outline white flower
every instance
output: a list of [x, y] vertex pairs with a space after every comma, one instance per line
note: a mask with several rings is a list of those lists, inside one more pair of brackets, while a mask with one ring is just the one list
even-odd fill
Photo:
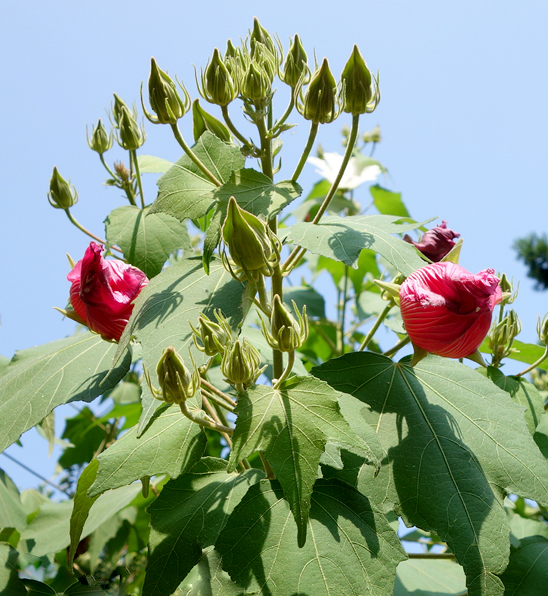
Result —
[[[365, 182], [375, 180], [383, 171], [382, 167], [375, 163], [368, 166], [366, 160], [359, 160], [352, 156], [349, 162], [339, 185], [340, 189], [353, 189]], [[343, 161], [343, 155], [336, 153], [324, 153], [323, 159], [309, 156], [308, 161], [316, 166], [316, 171], [333, 184]]]

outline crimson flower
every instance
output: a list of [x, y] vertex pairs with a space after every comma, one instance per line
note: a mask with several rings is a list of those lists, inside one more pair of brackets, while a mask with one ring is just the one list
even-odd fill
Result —
[[137, 268], [117, 260], [106, 260], [102, 256], [103, 245], [91, 242], [84, 255], [83, 259], [79, 261], [66, 278], [72, 283], [70, 291], [70, 301], [75, 311], [90, 329], [106, 339], [119, 341], [133, 310], [133, 301], [142, 289], [149, 281], [145, 274]]
[[442, 220], [442, 224], [426, 232], [418, 243], [413, 241], [409, 235], [404, 235], [404, 240], [412, 244], [425, 256], [433, 262], [439, 262], [446, 256], [455, 245], [454, 239], [461, 235], [448, 228], [446, 220]]
[[493, 309], [502, 300], [502, 292], [493, 269], [487, 269], [474, 275], [458, 265], [450, 262], [441, 262], [427, 265], [417, 270], [404, 281], [400, 288], [400, 308], [405, 328], [414, 345], [428, 352], [450, 358], [462, 358], [474, 354], [489, 330]]

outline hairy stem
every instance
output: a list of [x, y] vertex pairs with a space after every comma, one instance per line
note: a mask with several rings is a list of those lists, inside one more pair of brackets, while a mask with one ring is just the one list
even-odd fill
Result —
[[217, 423], [202, 410], [190, 410], [185, 400], [179, 404], [182, 413], [193, 422], [221, 433], [232, 434], [234, 429]]
[[230, 405], [226, 401], [215, 394], [206, 390], [206, 389], [202, 388], [202, 394], [203, 396], [219, 405], [220, 407], [224, 408], [232, 413], [234, 411], [234, 407]]
[[221, 106], [222, 115], [229, 129], [240, 142], [248, 147], [250, 145], [250, 141], [243, 136], [238, 130], [233, 123], [229, 115], [228, 106]]
[[225, 401], [233, 408], [237, 405], [235, 401], [208, 381], [202, 377], [201, 381], [201, 385], [205, 387], [209, 392], [214, 393]]
[[274, 380], [273, 389], [278, 389], [281, 385], [288, 377], [293, 367], [295, 360], [295, 350], [288, 352], [288, 362], [286, 367], [281, 376], [278, 378], [272, 379]]
[[308, 158], [312, 149], [319, 127], [318, 123], [311, 123], [311, 125], [308, 139], [302, 154], [293, 174], [291, 178], [292, 181], [297, 181]]

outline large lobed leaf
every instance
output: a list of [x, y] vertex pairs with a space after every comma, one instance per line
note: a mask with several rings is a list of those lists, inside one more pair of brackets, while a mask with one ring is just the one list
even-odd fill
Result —
[[317, 477], [320, 458], [329, 442], [339, 446], [344, 445], [358, 449], [373, 466], [378, 465], [380, 449], [375, 433], [370, 429], [366, 439], [359, 438], [351, 429], [341, 413], [338, 401], [340, 394], [325, 383], [310, 376], [302, 377], [295, 376], [277, 389], [259, 384], [240, 394], [236, 411], [238, 416], [233, 437], [233, 447], [230, 457], [229, 470], [234, 470], [240, 461], [257, 451], [262, 450], [281, 484], [298, 526], [299, 546], [305, 543], [312, 489]]
[[151, 516], [151, 532], [150, 536], [148, 566], [143, 593], [147, 596], [168, 596], [173, 593], [184, 578], [202, 557], [202, 549], [215, 543], [231, 512], [253, 483], [258, 482], [263, 475], [262, 471], [250, 469], [241, 474], [235, 473], [227, 473], [227, 463], [223, 460], [208, 457], [202, 459], [191, 472], [167, 483], [158, 498], [148, 509]]
[[[182, 221], [187, 218], [192, 219], [200, 218], [208, 212], [214, 201], [214, 192], [217, 188], [192, 161], [185, 153], [158, 181], [159, 192], [157, 198], [151, 207], [149, 213], [166, 213], [173, 216]], [[245, 159], [237, 147], [226, 144], [210, 132], [205, 132], [199, 139], [192, 149], [196, 155], [208, 169], [222, 182], [228, 181], [232, 171], [242, 168], [245, 163]]]
[[[155, 373], [156, 367], [164, 349], [172, 345], [190, 365], [188, 349], [193, 345], [191, 323], [197, 326], [197, 320], [201, 312], [212, 318], [214, 309], [220, 309], [235, 328], [240, 323], [242, 317], [241, 304], [243, 285], [233, 279], [218, 260], [213, 261], [209, 276], [204, 272], [201, 259], [183, 259], [160, 273], [143, 289], [136, 300], [132, 315], [121, 338], [116, 356], [120, 356], [133, 337], [142, 347], [143, 366], [150, 372], [153, 383], [158, 385]], [[150, 394], [148, 387], [144, 383], [142, 397], [144, 406], [138, 430], [139, 434], [143, 432], [159, 404]], [[193, 348], [194, 357], [198, 365], [203, 364], [207, 358], [203, 353]]]
[[372, 216], [359, 216], [342, 218], [337, 216], [324, 217], [317, 225], [305, 222], [294, 224], [290, 229], [286, 238], [290, 242], [307, 249], [314, 253], [343, 262], [356, 269], [361, 250], [365, 248], [371, 249], [377, 252], [402, 273], [407, 276], [417, 269], [426, 264], [413, 245], [393, 236], [396, 233], [402, 233], [419, 227], [428, 222], [416, 223], [397, 223], [402, 217], [387, 215], [376, 215]]
[[189, 249], [191, 245], [189, 234], [185, 223], [166, 213], [155, 213], [148, 215], [149, 208], [141, 209], [132, 205], [116, 208], [111, 212], [105, 221], [107, 241], [110, 246], [117, 245], [122, 249], [124, 256], [130, 264], [140, 269], [150, 278], [156, 276], [161, 270], [169, 255], [178, 249]]
[[362, 474], [359, 463], [353, 460], [354, 468], [344, 472], [354, 479], [360, 490], [377, 502], [394, 503], [408, 523], [439, 534], [448, 543], [467, 573], [469, 595], [502, 595], [503, 587], [498, 575], [505, 570], [509, 553], [509, 525], [502, 505], [504, 494], [516, 493], [543, 503], [548, 503], [548, 467], [526, 428], [522, 408], [514, 404], [509, 395], [475, 371], [459, 363], [430, 355], [413, 368], [404, 362], [396, 363], [381, 355], [370, 353], [352, 353], [313, 369], [313, 373], [329, 383], [336, 389], [350, 394], [371, 407], [362, 411], [363, 420], [375, 427], [385, 452], [384, 469], [376, 482]]
[[0, 452], [17, 440], [22, 433], [39, 423], [57, 406], [73, 401], [84, 401], [89, 402], [113, 387], [127, 373], [131, 360], [131, 352], [125, 348], [118, 348], [119, 364], [108, 375], [116, 348], [115, 344], [104, 341], [100, 336], [92, 333], [82, 333], [70, 337], [16, 353], [10, 364], [0, 378]]
[[383, 515], [374, 510], [366, 497], [353, 488], [336, 480], [317, 480], [312, 497], [310, 517], [307, 521], [309, 539], [303, 549], [297, 546], [297, 529], [291, 520], [292, 514], [278, 482], [265, 480], [252, 486], [233, 512], [215, 544], [222, 557], [222, 564], [233, 580], [246, 589], [245, 594], [267, 594], [271, 596], [306, 595], [315, 596], [375, 596], [392, 593], [397, 564], [406, 558], [397, 536]]

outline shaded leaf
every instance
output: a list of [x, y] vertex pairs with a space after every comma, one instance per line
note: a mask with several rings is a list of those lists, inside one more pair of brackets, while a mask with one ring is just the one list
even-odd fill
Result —
[[89, 402], [114, 386], [128, 371], [131, 361], [131, 355], [129, 350], [119, 348], [119, 363], [110, 373], [106, 380], [117, 345], [105, 341], [98, 335], [90, 333], [84, 333], [16, 353], [12, 361], [0, 378], [0, 452], [18, 439], [21, 434], [41, 421], [57, 406], [72, 401], [84, 401]]
[[132, 205], [127, 205], [113, 210], [105, 220], [106, 235], [109, 246], [116, 245], [120, 247], [129, 263], [143, 271], [149, 279], [157, 275], [170, 255], [177, 249], [189, 250], [191, 246], [190, 237], [185, 223], [166, 213], [149, 213], [149, 208], [141, 209]]
[[[173, 216], [182, 221], [187, 218], [192, 219], [197, 219], [203, 216], [210, 210], [214, 203], [214, 192], [217, 188], [192, 161], [185, 153], [158, 181], [159, 192], [157, 198], [151, 207], [150, 213], [166, 213]], [[232, 171], [242, 168], [245, 163], [245, 159], [237, 147], [224, 143], [217, 137], [209, 132], [205, 132], [194, 146], [192, 150], [205, 166], [222, 182], [228, 180]]]
[[165, 473], [172, 478], [176, 478], [191, 468], [200, 458], [205, 448], [207, 440], [201, 427], [184, 416], [176, 405], [168, 408], [154, 419], [143, 435], [137, 438], [137, 428], [133, 427], [120, 439], [98, 456], [99, 466], [97, 477], [88, 494], [92, 497], [108, 490], [129, 484], [144, 476], [153, 476]]
[[19, 578], [17, 564], [18, 555], [17, 551], [8, 544], [0, 543], [0, 594], [3, 596], [27, 596], [27, 591], [24, 584]]
[[[198, 365], [205, 364], [207, 357], [193, 347], [191, 323], [196, 325], [198, 317], [202, 312], [214, 319], [213, 310], [219, 308], [235, 328], [242, 322], [241, 299], [244, 286], [233, 279], [218, 260], [213, 261], [209, 276], [204, 272], [201, 259], [182, 259], [163, 271], [144, 287], [136, 300], [132, 315], [121, 338], [116, 358], [122, 354], [132, 337], [142, 346], [143, 366], [150, 372], [153, 383], [158, 386], [155, 370], [164, 349], [172, 345], [185, 360], [189, 361], [188, 348], [192, 346], [194, 358]], [[143, 411], [139, 425], [138, 434], [142, 433], [160, 402], [153, 398], [145, 382], [142, 387]]]
[[242, 596], [242, 588], [232, 581], [227, 573], [222, 570], [222, 561], [217, 551], [213, 549], [206, 549], [198, 563], [191, 571], [184, 581], [177, 589], [176, 596]]
[[297, 529], [291, 521], [291, 512], [278, 482], [265, 480], [251, 487], [230, 517], [215, 546], [221, 555], [223, 567], [237, 583], [246, 588], [246, 592], [282, 596], [301, 594], [320, 596], [375, 596], [392, 593], [397, 564], [406, 558], [396, 534], [388, 524], [384, 516], [374, 511], [366, 497], [351, 487], [335, 480], [317, 480], [312, 496], [310, 517], [307, 522], [309, 539], [303, 548], [297, 547]]
[[361, 483], [360, 487], [378, 503], [393, 502], [408, 523], [436, 533], [447, 542], [466, 571], [470, 596], [502, 594], [503, 589], [497, 574], [504, 570], [509, 552], [508, 523], [502, 505], [504, 495], [512, 492], [543, 502], [548, 502], [548, 467], [526, 429], [522, 408], [514, 404], [508, 394], [470, 368], [447, 359], [429, 356], [411, 369], [404, 361], [397, 364], [384, 356], [371, 353], [353, 353], [327, 363], [311, 371], [338, 390], [351, 394], [372, 407], [362, 411], [363, 419], [376, 428], [386, 454], [379, 482]]
[[399, 271], [407, 276], [425, 264], [416, 251], [414, 246], [392, 235], [414, 229], [427, 222], [398, 224], [396, 223], [400, 218], [396, 216], [379, 215], [375, 216], [359, 216], [344, 218], [333, 216], [323, 218], [318, 225], [303, 222], [292, 225], [286, 239], [292, 243], [307, 249], [314, 253], [340, 261], [356, 269], [359, 256], [362, 249], [369, 248], [379, 253]]
[[523, 539], [516, 549], [512, 548], [509, 565], [501, 577], [505, 587], [505, 596], [539, 596], [545, 593], [548, 582], [548, 539], [540, 536], [531, 536]]
[[160, 495], [148, 510], [151, 516], [151, 532], [149, 546], [148, 570], [145, 580], [144, 593], [148, 596], [170, 596], [202, 556], [202, 549], [214, 543], [232, 511], [251, 485], [258, 481], [264, 474], [258, 470], [248, 470], [241, 474], [227, 474], [227, 461], [210, 458], [203, 458], [190, 473], [185, 474], [165, 485]]
[[323, 296], [312, 287], [308, 286], [292, 286], [284, 289], [283, 298], [288, 307], [292, 308], [292, 301], [294, 300], [301, 313], [306, 304], [306, 311], [308, 316], [314, 317], [325, 318], [325, 301]]
[[58, 596], [56, 591], [48, 585], [36, 580], [28, 579], [23, 579], [22, 582], [26, 588], [28, 596]]
[[100, 425], [98, 420], [93, 413], [88, 407], [84, 407], [77, 415], [66, 420], [65, 427], [62, 438], [69, 440], [72, 445], [66, 448], [58, 460], [60, 465], [65, 469], [69, 469], [73, 465], [80, 465], [87, 464], [92, 461], [93, 456], [101, 444], [107, 437], [108, 432], [106, 428]]
[[342, 415], [338, 401], [339, 393], [323, 382], [311, 377], [295, 377], [285, 382], [279, 390], [259, 384], [240, 394], [236, 410], [237, 418], [228, 470], [234, 470], [240, 461], [257, 451], [264, 451], [266, 457], [281, 484], [299, 529], [299, 545], [304, 544], [305, 540], [312, 488], [317, 477], [320, 458], [328, 442], [359, 448], [373, 465], [377, 465], [381, 449], [373, 431], [369, 429], [369, 441], [364, 441], [356, 436]]

